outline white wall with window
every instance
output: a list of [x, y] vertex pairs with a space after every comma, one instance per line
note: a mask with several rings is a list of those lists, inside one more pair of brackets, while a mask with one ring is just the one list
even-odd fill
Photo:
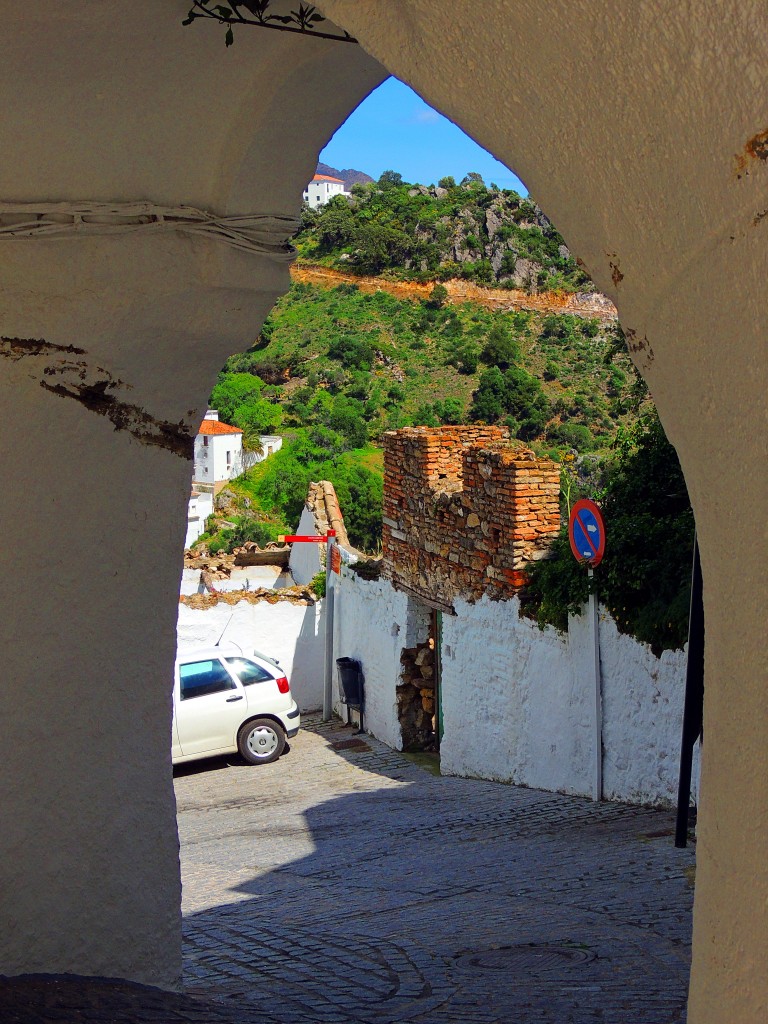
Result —
[[345, 183], [340, 179], [325, 175], [316, 174], [313, 179], [307, 186], [303, 194], [303, 199], [311, 208], [315, 209], [326, 204], [334, 195], [341, 195], [345, 193]]
[[208, 410], [195, 439], [194, 454], [194, 482], [215, 487], [243, 473], [244, 468], [243, 457], [242, 432], [239, 428], [220, 422], [216, 410]]
[[212, 490], [203, 492], [193, 491], [189, 499], [187, 531], [185, 541], [185, 548], [189, 548], [202, 534], [205, 530], [205, 524], [208, 517], [214, 513], [214, 496]]

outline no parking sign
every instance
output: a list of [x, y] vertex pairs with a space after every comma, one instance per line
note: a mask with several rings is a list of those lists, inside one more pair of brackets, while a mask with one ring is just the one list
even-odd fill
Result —
[[589, 499], [581, 499], [574, 504], [571, 512], [569, 522], [569, 537], [571, 549], [577, 561], [586, 563], [592, 568], [599, 564], [603, 557], [606, 540], [606, 535], [604, 521], [599, 507]]

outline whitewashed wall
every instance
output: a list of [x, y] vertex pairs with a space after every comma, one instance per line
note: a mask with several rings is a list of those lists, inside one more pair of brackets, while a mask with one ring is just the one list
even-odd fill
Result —
[[185, 539], [185, 548], [189, 548], [202, 534], [205, 530], [205, 524], [208, 517], [212, 514], [214, 509], [213, 494], [209, 492], [203, 492], [191, 496], [189, 500], [187, 522], [187, 531]]
[[[320, 550], [322, 545], [318, 543], [297, 543], [292, 545], [289, 561], [290, 572], [295, 582], [300, 585], [307, 585], [323, 567], [320, 558]], [[317, 527], [314, 515], [305, 504], [296, 532], [299, 535], [315, 535]]]
[[210, 609], [197, 610], [180, 603], [177, 630], [178, 651], [182, 652], [197, 646], [214, 644], [222, 634], [225, 641], [234, 641], [246, 651], [255, 649], [277, 660], [288, 676], [294, 697], [302, 711], [318, 710], [322, 705], [324, 661], [324, 626], [322, 602], [312, 606], [296, 605], [287, 601], [277, 603], [241, 601], [233, 606], [222, 602]]
[[442, 698], [444, 734], [441, 746], [441, 764], [444, 774], [488, 778], [573, 794], [590, 793], [592, 747], [591, 743], [588, 677], [583, 681], [570, 671], [567, 641], [554, 630], [540, 631], [536, 625], [518, 617], [518, 601], [492, 602], [486, 599], [474, 605], [461, 601], [455, 602], [457, 616], [443, 616]]
[[[504, 602], [456, 603], [457, 615], [443, 617], [443, 693], [444, 739], [440, 750], [443, 773], [497, 779], [548, 790], [590, 796], [594, 769], [592, 651], [587, 617], [571, 617], [567, 637], [550, 628], [543, 631], [519, 614], [518, 600]], [[657, 659], [648, 646], [620, 633], [607, 612], [600, 610], [600, 648], [603, 718], [603, 797], [641, 805], [676, 803], [685, 682], [685, 653], [667, 651]]]
[[[657, 659], [648, 646], [620, 633], [610, 615], [603, 610], [600, 619], [600, 639], [603, 711], [603, 787], [605, 797], [635, 803], [676, 803], [685, 686], [686, 656], [684, 651], [666, 651]], [[582, 652], [589, 649], [587, 618], [572, 618], [569, 622], [569, 641], [572, 647], [579, 645]], [[692, 788], [698, 798], [699, 750], [696, 746]], [[574, 656], [574, 673], [578, 667]]]
[[[362, 662], [365, 679], [365, 712], [364, 723], [366, 730], [397, 750], [402, 749], [402, 737], [397, 712], [396, 689], [400, 674], [400, 657], [402, 649], [424, 639], [425, 624], [409, 613], [409, 600], [403, 593], [395, 591], [387, 581], [365, 581], [344, 566], [336, 585], [334, 657], [352, 657]], [[334, 670], [336, 707], [345, 711], [338, 703], [338, 676]]]
[[[519, 616], [519, 601], [493, 602], [485, 599], [475, 604], [456, 601], [456, 615], [443, 615], [442, 701], [444, 732], [441, 748], [441, 768], [444, 774], [491, 779], [576, 795], [591, 796], [594, 767], [592, 683], [590, 673], [590, 637], [586, 617], [572, 618], [567, 637], [553, 629], [539, 630], [535, 623]], [[685, 653], [677, 650], [656, 658], [647, 646], [619, 633], [609, 614], [601, 610], [600, 629], [603, 706], [603, 782], [605, 798], [641, 804], [672, 804], [676, 802], [685, 679]], [[368, 582], [346, 572], [341, 579], [336, 609], [337, 653], [361, 659], [366, 673], [367, 730], [394, 747], [402, 747], [396, 700], [401, 650], [425, 638], [428, 611], [407, 598], [384, 581]], [[698, 750], [692, 788], [697, 796]]]

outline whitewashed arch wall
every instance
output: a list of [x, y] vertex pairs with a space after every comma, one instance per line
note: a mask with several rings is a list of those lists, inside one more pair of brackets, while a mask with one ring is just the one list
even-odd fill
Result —
[[519, 173], [601, 288], [615, 301], [634, 357], [650, 386], [668, 434], [678, 450], [694, 505], [702, 554], [707, 628], [704, 754], [690, 1015], [692, 1024], [763, 1020], [768, 1006], [765, 964], [768, 951], [768, 741], [766, 595], [766, 393], [765, 283], [768, 266], [768, 117], [764, 101], [768, 72], [768, 43], [761, 4], [731, 0], [608, 2], [604, 0], [455, 0], [451, 5], [437, 0], [321, 0], [321, 9], [351, 31], [374, 56]]
[[[243, 30], [228, 51], [214, 25], [180, 29], [187, 1], [67, 5], [42, 0], [30, 10], [6, 12], [2, 94], [12, 98], [0, 116], [0, 202], [150, 202], [164, 206], [190, 205], [220, 215], [264, 213], [292, 216], [319, 149], [344, 117], [382, 77], [384, 64], [518, 171], [602, 288], [613, 298], [686, 473], [700, 530], [707, 616], [707, 719], [691, 1009], [691, 1024], [762, 1020], [766, 1003], [768, 786], [766, 782], [765, 627], [765, 340], [767, 117], [763, 108], [768, 45], [759, 3], [728, 1], [609, 3], [605, 0], [454, 0], [321, 0], [322, 9], [359, 38], [363, 47]], [[7, 688], [15, 698], [4, 724], [3, 787], [13, 828], [0, 837], [7, 878], [0, 878], [0, 911], [14, 924], [0, 944], [0, 971], [64, 970], [175, 984], [179, 968], [178, 869], [168, 757], [169, 690], [184, 505], [191, 467], [177, 452], [203, 410], [209, 384], [224, 357], [250, 340], [287, 280], [285, 265], [186, 234], [140, 234], [0, 242], [0, 335], [2, 343], [0, 470], [22, 500], [3, 503], [1, 526], [24, 592], [5, 595], [2, 622]], [[104, 397], [116, 398], [131, 430], [114, 431], [116, 407]], [[74, 395], [41, 387], [54, 379]]]
[[[192, 207], [219, 220], [256, 214], [294, 219], [321, 145], [385, 72], [359, 48], [347, 45], [340, 64], [338, 46], [273, 32], [244, 33], [229, 51], [217, 25], [180, 26], [189, 3], [148, 1], [66, 5], [44, 0], [32, 9], [5, 13], [0, 124], [0, 468], [4, 485], [0, 522], [11, 577], [22, 582], [2, 597], [3, 706], [0, 768], [5, 826], [0, 834], [0, 973], [65, 972], [121, 977], [172, 987], [178, 985], [181, 959], [178, 844], [169, 754], [171, 678], [186, 506], [192, 470], [191, 445], [215, 375], [227, 355], [249, 344], [289, 279], [286, 262], [211, 235], [137, 225], [137, 203], [155, 212]], [[63, 203], [60, 234], [10, 238], [11, 228]], [[95, 208], [102, 225], [73, 228], [72, 211]]]

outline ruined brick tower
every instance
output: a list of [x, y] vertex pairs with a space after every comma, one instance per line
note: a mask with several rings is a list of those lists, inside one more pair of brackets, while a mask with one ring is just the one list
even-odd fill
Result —
[[473, 601], [486, 594], [495, 599], [512, 597], [525, 583], [525, 564], [543, 556], [559, 528], [559, 466], [551, 460], [538, 458], [518, 442], [510, 442], [507, 428], [487, 426], [454, 426], [438, 428], [412, 427], [385, 433], [383, 547], [382, 572], [395, 586], [436, 605], [449, 606], [457, 596]]

